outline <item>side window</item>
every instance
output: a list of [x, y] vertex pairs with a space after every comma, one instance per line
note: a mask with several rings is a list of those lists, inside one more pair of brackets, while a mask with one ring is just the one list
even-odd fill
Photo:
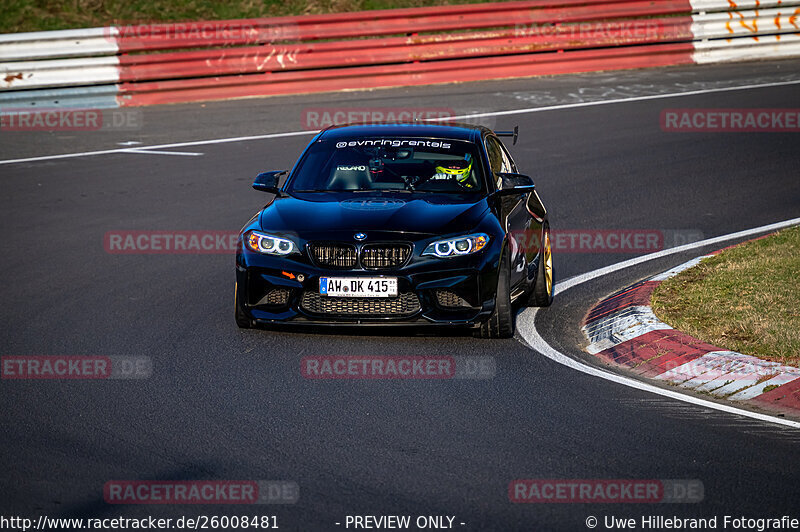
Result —
[[[494, 174], [503, 173], [511, 173], [516, 172], [516, 167], [502, 144], [496, 139], [492, 137], [486, 137], [485, 143], [491, 169]], [[498, 188], [500, 185], [499, 181], [495, 178], [495, 184]]]
[[497, 141], [491, 137], [486, 137], [485, 143], [491, 169], [494, 174], [503, 172], [503, 157], [502, 150]]
[[505, 146], [501, 142], [500, 146], [501, 146], [504, 162], [504, 167], [508, 169], [502, 170], [505, 172], [514, 173], [518, 173], [516, 166], [510, 154]]

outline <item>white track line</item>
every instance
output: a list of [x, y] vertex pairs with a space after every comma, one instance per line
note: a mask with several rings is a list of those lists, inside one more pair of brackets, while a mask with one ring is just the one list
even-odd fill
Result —
[[130, 149], [126, 149], [119, 151], [122, 153], [144, 154], [167, 155], [190, 156], [201, 156], [205, 154], [199, 152], [184, 152], [162, 151], [153, 150], [149, 149], [137, 148], [132, 148]]
[[[743, 416], [774, 424], [800, 429], [800, 422], [780, 418], [706, 400], [649, 384], [638, 380], [590, 366], [566, 355], [549, 345], [541, 336], [535, 326], [535, 320], [538, 309], [529, 307], [518, 316], [518, 330], [523, 339], [533, 349], [561, 364], [581, 372], [634, 388], [703, 407]], [[778, 230], [800, 224], [800, 217], [789, 220], [700, 241], [646, 255], [618, 263], [570, 278], [556, 285], [555, 289], [556, 293], [562, 293], [568, 289], [619, 270], [662, 257], [714, 244]]]
[[[459, 120], [491, 116], [501, 116], [539, 112], [623, 103], [680, 97], [714, 93], [776, 87], [800, 84], [800, 80], [735, 86], [644, 96], [547, 106], [516, 109], [512, 110], [470, 114], [444, 118], [439, 120]], [[137, 147], [146, 150], [238, 142], [288, 137], [314, 134], [319, 131], [299, 131], [196, 141]], [[73, 153], [4, 160], [0, 160], [1, 165], [100, 155], [119, 153], [124, 149], [110, 149], [104, 150]]]
[[461, 120], [471, 118], [477, 118], [493, 116], [502, 116], [532, 113], [536, 112], [576, 108], [610, 104], [644, 101], [713, 93], [783, 86], [800, 84], [800, 80], [790, 80], [790, 81], [727, 87], [672, 93], [632, 97], [608, 100], [564, 104], [542, 107], [534, 107], [503, 111], [470, 114], [443, 118], [433, 118], [428, 120]]
[[[316, 134], [319, 131], [297, 131], [295, 132], [290, 132], [248, 136], [216, 139], [146, 146], [138, 146], [135, 149], [140, 151], [182, 147], [229, 143], [287, 137]], [[102, 155], [128, 152], [131, 148], [119, 148], [113, 149], [46, 156], [33, 157], [20, 159], [4, 160], [0, 161], [0, 165], [29, 162], [80, 157], [96, 155]]]

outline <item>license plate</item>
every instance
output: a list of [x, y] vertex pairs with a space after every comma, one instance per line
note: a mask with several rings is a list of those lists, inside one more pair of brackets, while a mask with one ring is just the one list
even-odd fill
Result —
[[397, 278], [373, 277], [320, 277], [320, 294], [333, 297], [394, 297], [398, 295]]

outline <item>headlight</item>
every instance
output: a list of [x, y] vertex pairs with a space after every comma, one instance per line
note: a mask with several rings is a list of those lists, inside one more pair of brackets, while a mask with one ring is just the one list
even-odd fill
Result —
[[422, 255], [431, 255], [442, 258], [466, 255], [480, 251], [489, 243], [489, 236], [482, 233], [436, 241], [428, 245]]
[[297, 251], [297, 246], [290, 240], [262, 233], [255, 231], [251, 231], [245, 240], [248, 248], [253, 251], [258, 253], [284, 256]]

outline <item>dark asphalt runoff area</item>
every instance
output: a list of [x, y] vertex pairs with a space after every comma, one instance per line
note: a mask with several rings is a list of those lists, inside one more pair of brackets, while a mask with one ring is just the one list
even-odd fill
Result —
[[[115, 231], [237, 231], [268, 199], [249, 187], [258, 171], [289, 168], [310, 138], [310, 134], [166, 148], [160, 150], [202, 154], [113, 153], [2, 164], [14, 159], [301, 131], [303, 109], [323, 107], [447, 108], [465, 114], [559, 105], [564, 108], [481, 118], [497, 130], [520, 126], [520, 141], [510, 149], [522, 171], [533, 176], [555, 230], [650, 230], [709, 238], [800, 216], [800, 137], [795, 133], [672, 133], [660, 128], [661, 111], [668, 108], [800, 108], [800, 86], [779, 84], [800, 79], [800, 60], [647, 70], [152, 107], [139, 110], [140, 129], [96, 132], [0, 132], [0, 217], [3, 239], [0, 342], [2, 355], [88, 355], [150, 358], [152, 376], [133, 380], [0, 380], [0, 515], [74, 517], [276, 516], [281, 530], [346, 530], [347, 515], [454, 516], [453, 527], [460, 530], [587, 531], [587, 518], [625, 518], [648, 516], [718, 518], [720, 527], [724, 516], [760, 518], [800, 517], [800, 431], [669, 399], [577, 372], [531, 350], [520, 338], [490, 342], [454, 332], [239, 330], [233, 320], [234, 259], [232, 254], [112, 254], [104, 249], [104, 234]], [[693, 504], [512, 504], [508, 484], [515, 479], [697, 479], [704, 485], [704, 501]], [[288, 480], [300, 486], [300, 501], [284, 505], [114, 505], [104, 502], [103, 485], [116, 480]], [[495, 378], [455, 380], [310, 380], [301, 376], [300, 359], [317, 355], [381, 355], [494, 357]], [[583, 361], [581, 319], [598, 298], [715, 248], [705, 248], [644, 263], [571, 289], [536, 316], [537, 329], [554, 348]], [[632, 254], [563, 252], [554, 255], [557, 281], [636, 256]], [[619, 99], [630, 101], [578, 107], [568, 104]], [[759, 88], [709, 92], [727, 86], [766, 85]], [[688, 91], [696, 94], [665, 98], [644, 98]]]

